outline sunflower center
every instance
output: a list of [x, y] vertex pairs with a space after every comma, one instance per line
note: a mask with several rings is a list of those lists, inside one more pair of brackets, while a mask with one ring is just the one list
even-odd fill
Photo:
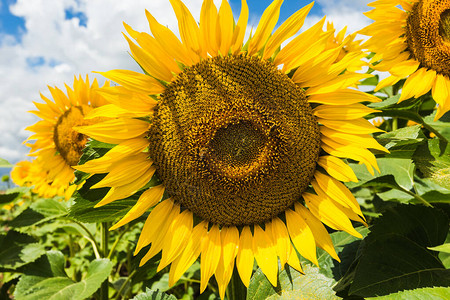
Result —
[[439, 28], [439, 33], [445, 42], [450, 42], [450, 9], [446, 10], [441, 14]]
[[62, 115], [59, 118], [54, 129], [54, 133], [53, 137], [56, 148], [59, 153], [69, 166], [77, 165], [87, 141], [87, 136], [77, 132], [71, 128], [75, 126], [89, 125], [91, 123], [83, 118], [88, 108], [79, 106], [73, 106]]
[[149, 135], [149, 139], [152, 158], [169, 195], [179, 204], [203, 219], [219, 225], [241, 225], [265, 222], [282, 212], [296, 201], [308, 186], [315, 170], [320, 148], [320, 135], [318, 126], [303, 90], [295, 85], [288, 76], [280, 72], [272, 63], [255, 58], [241, 55], [208, 59], [186, 69], [165, 90], [155, 111]]
[[421, 0], [414, 5], [407, 18], [406, 34], [406, 38], [408, 45], [408, 49], [411, 53], [412, 57], [421, 63], [421, 67], [430, 68], [441, 74], [450, 76], [450, 0], [444, 0], [439, 1], [433, 0]]

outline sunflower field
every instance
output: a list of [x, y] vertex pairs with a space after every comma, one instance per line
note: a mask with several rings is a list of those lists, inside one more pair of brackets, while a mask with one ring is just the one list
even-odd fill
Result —
[[29, 159], [12, 165], [0, 158], [0, 167], [12, 169], [10, 175], [2, 178], [4, 189], [0, 191], [0, 299], [30, 300], [35, 299], [231, 299], [450, 299], [450, 112], [450, 0], [376, 0], [365, 15], [374, 22], [358, 32], [337, 31], [325, 17], [309, 28], [302, 28], [314, 3], [302, 7], [276, 28], [283, 0], [271, 1], [254, 29], [248, 28], [250, 11], [244, 0], [237, 18], [226, 0], [217, 7], [212, 0], [203, 0], [200, 16], [193, 16], [181, 0], [169, 0], [178, 19], [179, 33], [175, 33], [145, 10], [150, 31], [140, 33], [124, 22], [124, 36], [132, 58], [143, 71], [115, 69], [99, 72], [105, 83], [80, 74], [63, 87], [48, 87], [51, 97], [41, 96], [32, 112], [40, 120], [26, 127], [32, 134], [24, 143], [30, 148]]

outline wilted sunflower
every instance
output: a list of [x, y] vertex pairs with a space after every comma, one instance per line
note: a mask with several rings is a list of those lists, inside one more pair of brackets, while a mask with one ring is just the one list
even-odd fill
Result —
[[360, 32], [372, 37], [364, 44], [369, 50], [376, 53], [372, 60], [374, 62], [383, 60], [373, 68], [380, 71], [389, 71], [391, 76], [379, 82], [375, 90], [392, 85], [404, 78], [408, 77], [403, 86], [399, 102], [412, 97], [417, 98], [425, 94], [431, 89], [433, 98], [438, 105], [435, 120], [438, 119], [450, 109], [450, 0], [380, 0], [369, 4], [374, 9], [364, 14], [375, 21]]
[[[101, 106], [105, 104], [105, 100], [98, 94], [94, 90], [98, 88], [98, 82], [94, 79], [92, 86], [90, 85], [88, 75], [85, 81], [80, 77], [74, 79], [73, 89], [66, 85], [67, 96], [63, 91], [56, 87], [48, 87], [53, 98], [53, 101], [41, 94], [41, 98], [46, 103], [34, 103], [38, 110], [30, 111], [42, 119], [35, 124], [25, 129], [35, 132], [27, 140], [37, 140], [32, 144], [26, 144], [31, 147], [29, 156], [36, 156], [39, 163], [46, 175], [46, 182], [53, 186], [64, 189], [67, 197], [70, 197], [76, 187], [75, 185], [68, 186], [74, 179], [74, 169], [71, 167], [77, 164], [87, 141], [87, 137], [72, 129], [73, 126], [93, 124], [93, 120], [85, 120], [84, 116], [94, 108]], [[104, 85], [109, 86], [108, 82]]]
[[[141, 265], [162, 250], [158, 271], [170, 264], [170, 285], [174, 284], [197, 258], [201, 256], [201, 292], [205, 289], [210, 278], [214, 273], [222, 299], [235, 264], [243, 282], [248, 287], [253, 268], [254, 259], [273, 285], [277, 286], [278, 256], [283, 267], [287, 263], [301, 272], [296, 251], [317, 265], [316, 247], [320, 247], [339, 260], [323, 222], [330, 227], [360, 237], [349, 220], [364, 222], [360, 207], [351, 193], [340, 181], [358, 181], [352, 170], [341, 158], [348, 158], [364, 163], [371, 172], [377, 167], [375, 156], [365, 148], [384, 149], [369, 134], [378, 130], [362, 117], [374, 111], [357, 102], [378, 101], [376, 97], [348, 88], [369, 75], [344, 72], [357, 54], [349, 53], [336, 62], [342, 47], [327, 48], [328, 41], [335, 31], [323, 32], [324, 20], [300, 34], [280, 50], [280, 45], [299, 31], [312, 4], [297, 11], [273, 33], [282, 1], [276, 0], [265, 11], [252, 37], [243, 44], [249, 12], [245, 0], [236, 26], [228, 1], [223, 1], [218, 11], [211, 0], [205, 0], [202, 6], [199, 26], [181, 0], [171, 0], [172, 5], [178, 19], [181, 41], [165, 26], [157, 22], [150, 13], [146, 12], [152, 34], [135, 31], [125, 24], [126, 31], [137, 43], [126, 37], [133, 57], [145, 71], [146, 75], [126, 70], [113, 70], [102, 74], [122, 86], [106, 88], [101, 92], [111, 104], [94, 110], [88, 117], [107, 117], [115, 119], [76, 129], [101, 142], [118, 144], [104, 156], [75, 168], [88, 173], [108, 173], [91, 188], [112, 187], [97, 207], [142, 192], [134, 207], [112, 229], [117, 228], [139, 217], [152, 207], [137, 244], [135, 254], [151, 243], [150, 249], [141, 261]], [[146, 188], [155, 172], [162, 185]]]

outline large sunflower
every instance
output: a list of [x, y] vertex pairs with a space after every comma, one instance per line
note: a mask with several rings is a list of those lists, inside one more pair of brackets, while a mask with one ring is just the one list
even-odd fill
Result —
[[450, 0], [379, 0], [368, 5], [376, 8], [364, 14], [375, 21], [360, 32], [371, 37], [364, 45], [376, 54], [371, 61], [375, 62], [383, 60], [373, 68], [380, 71], [389, 71], [391, 76], [379, 82], [375, 90], [397, 83], [401, 79], [408, 77], [403, 86], [399, 102], [412, 97], [417, 98], [425, 94], [431, 89], [433, 98], [438, 105], [435, 120], [440, 119], [450, 108]]
[[[81, 77], [74, 79], [73, 89], [66, 85], [67, 96], [63, 91], [56, 87], [48, 87], [53, 98], [53, 101], [41, 94], [41, 98], [46, 103], [34, 103], [38, 110], [30, 111], [42, 119], [35, 124], [25, 129], [36, 132], [26, 140], [36, 140], [33, 144], [26, 144], [31, 147], [30, 156], [37, 156], [36, 164], [39, 164], [46, 175], [44, 187], [48, 184], [61, 188], [66, 191], [65, 195], [69, 198], [77, 186], [68, 186], [74, 179], [74, 170], [72, 166], [77, 165], [83, 149], [87, 141], [87, 137], [73, 130], [73, 126], [92, 124], [92, 120], [84, 120], [84, 116], [94, 108], [101, 106], [105, 104], [105, 99], [95, 92], [98, 87], [98, 82], [94, 79], [93, 84], [90, 86], [88, 75], [84, 81]], [[108, 82], [104, 85], [109, 86]]]
[[[378, 130], [362, 117], [373, 111], [358, 102], [379, 100], [375, 97], [347, 87], [369, 76], [345, 71], [361, 53], [348, 53], [339, 59], [342, 46], [328, 48], [328, 42], [334, 31], [323, 32], [324, 20], [300, 34], [280, 50], [280, 45], [299, 31], [312, 4], [297, 11], [273, 33], [282, 1], [276, 0], [265, 11], [252, 37], [244, 45], [244, 37], [249, 12], [245, 0], [236, 24], [228, 1], [223, 1], [218, 10], [211, 0], [203, 1], [199, 26], [181, 0], [171, 0], [179, 25], [181, 41], [167, 28], [146, 11], [152, 34], [135, 31], [125, 24], [126, 31], [137, 43], [126, 37], [133, 57], [147, 74], [123, 70], [113, 70], [102, 74], [121, 85], [104, 89], [100, 92], [112, 104], [95, 110], [86, 117], [114, 118], [102, 123], [76, 128], [80, 132], [100, 141], [117, 145], [104, 156], [75, 168], [88, 173], [108, 173], [91, 188], [112, 187], [97, 207], [142, 192], [134, 207], [111, 229], [115, 229], [139, 217], [152, 207], [137, 244], [135, 253], [152, 244], [140, 264], [162, 251], [158, 271], [170, 264], [170, 285], [174, 284], [194, 261], [201, 255], [201, 292], [205, 289], [210, 278], [214, 273], [222, 299], [235, 264], [243, 282], [247, 287], [253, 270], [254, 259], [273, 285], [277, 286], [278, 256], [283, 267], [287, 263], [301, 272], [301, 267], [295, 250], [317, 265], [316, 247], [320, 247], [339, 261], [324, 224], [360, 237], [349, 220], [364, 222], [360, 207], [351, 193], [340, 181], [358, 181], [354, 173], [342, 158], [349, 158], [364, 163], [371, 172], [377, 167], [375, 157], [367, 148], [384, 149], [369, 134]], [[163, 183], [147, 189], [148, 183], [155, 173]]]

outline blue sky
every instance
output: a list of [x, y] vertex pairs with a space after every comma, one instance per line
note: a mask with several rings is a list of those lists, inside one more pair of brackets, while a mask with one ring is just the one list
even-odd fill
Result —
[[[21, 143], [31, 134], [24, 129], [38, 120], [34, 115], [26, 112], [35, 109], [33, 101], [41, 102], [39, 92], [50, 98], [47, 85], [64, 88], [64, 84], [72, 85], [74, 75], [96, 77], [102, 85], [104, 79], [91, 71], [105, 71], [113, 69], [125, 69], [139, 71], [138, 67], [128, 55], [128, 46], [121, 33], [124, 29], [121, 21], [125, 21], [136, 30], [149, 32], [144, 10], [148, 9], [160, 23], [166, 25], [176, 33], [178, 31], [176, 18], [168, 0], [0, 0], [0, 77], [2, 81], [0, 85], [0, 157], [14, 163], [25, 159], [29, 148]], [[348, 26], [350, 33], [368, 25], [368, 19], [361, 13], [368, 10], [366, 5], [373, 0], [317, 0], [305, 22], [304, 28], [308, 28], [318, 21], [326, 14], [328, 19], [334, 22], [336, 29]], [[247, 0], [250, 12], [249, 27], [257, 25], [261, 14], [273, 0]], [[281, 10], [278, 25], [296, 11], [311, 2], [307, 0], [284, 0]], [[202, 0], [183, 0], [197, 20], [199, 16]], [[229, 0], [235, 16], [239, 16], [241, 0]], [[217, 6], [222, 0], [214, 0]]]
[[[0, 33], [15, 36], [19, 42], [21, 37], [26, 31], [25, 24], [25, 20], [23, 17], [19, 17], [12, 14], [9, 8], [10, 5], [15, 3], [18, 0], [1, 0], [0, 13]], [[283, 3], [280, 14], [279, 24], [290, 16], [294, 12], [305, 5], [309, 3], [309, 1], [301, 0], [287, 0]], [[252, 16], [259, 17], [267, 6], [273, 1], [270, 0], [249, 0], [247, 2]], [[72, 8], [65, 10], [66, 18], [69, 19], [78, 18], [81, 26], [86, 26], [87, 19], [86, 15]], [[323, 14], [320, 3], [316, 3], [311, 11], [311, 14], [319, 15]], [[241, 1], [231, 0], [230, 4], [232, 7], [233, 11], [240, 11]]]

